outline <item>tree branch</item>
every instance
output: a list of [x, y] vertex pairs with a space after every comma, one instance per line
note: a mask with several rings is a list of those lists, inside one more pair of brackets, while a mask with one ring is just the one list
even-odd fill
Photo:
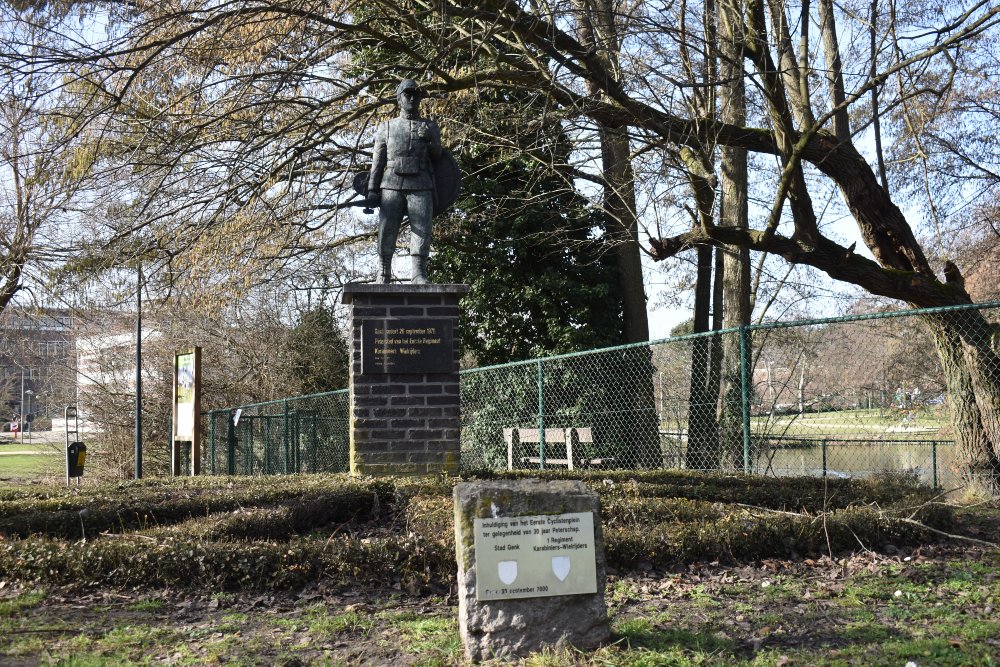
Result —
[[718, 247], [733, 245], [781, 256], [790, 263], [812, 266], [824, 272], [832, 278], [860, 286], [874, 294], [909, 302], [921, 307], [930, 307], [972, 302], [967, 294], [937, 280], [932, 274], [883, 268], [873, 261], [820, 236], [814, 251], [805, 251], [793, 240], [776, 234], [768, 235], [761, 231], [724, 227], [714, 227], [708, 230], [698, 229], [667, 238], [650, 239], [651, 253], [655, 260], [663, 260], [684, 250], [703, 245]]

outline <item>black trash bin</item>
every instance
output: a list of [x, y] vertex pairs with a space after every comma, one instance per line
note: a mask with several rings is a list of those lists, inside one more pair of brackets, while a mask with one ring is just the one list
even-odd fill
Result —
[[67, 476], [71, 478], [76, 477], [82, 477], [84, 471], [87, 448], [83, 442], [73, 442], [68, 446], [67, 453]]

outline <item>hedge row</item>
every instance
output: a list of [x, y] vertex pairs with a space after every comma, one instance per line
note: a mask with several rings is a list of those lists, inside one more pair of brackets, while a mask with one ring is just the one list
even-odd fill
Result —
[[22, 499], [0, 503], [0, 537], [24, 537], [37, 534], [67, 539], [96, 535], [103, 532], [122, 533], [138, 530], [149, 530], [219, 513], [236, 511], [247, 508], [283, 507], [290, 513], [293, 531], [307, 530], [331, 523], [372, 520], [384, 508], [395, 503], [395, 487], [384, 480], [357, 481], [345, 477], [317, 476], [313, 479], [296, 478], [275, 483], [260, 482], [260, 478], [236, 478], [236, 482], [192, 485], [167, 483], [160, 485], [130, 485], [110, 493], [106, 486], [101, 493], [70, 495], [36, 500]]
[[477, 477], [483, 479], [515, 479], [529, 476], [547, 479], [582, 479], [604, 499], [642, 497], [681, 498], [711, 502], [742, 503], [771, 509], [815, 513], [865, 503], [890, 504], [907, 495], [918, 495], [927, 498], [937, 495], [935, 491], [920, 483], [916, 476], [904, 474], [887, 474], [864, 478], [767, 477], [677, 470], [618, 471], [582, 471], [547, 470], [528, 473], [516, 471], [478, 473]]
[[345, 486], [361, 486], [384, 493], [393, 493], [398, 483], [390, 479], [357, 478], [344, 474], [298, 474], [294, 475], [248, 476], [211, 476], [144, 479], [79, 487], [67, 487], [56, 484], [45, 486], [19, 487], [0, 490], [0, 517], [26, 509], [75, 509], [125, 501], [147, 502], [166, 501], [176, 498], [210, 498], [229, 495], [259, 498], [270, 501], [296, 497], [309, 492], [335, 491]]
[[837, 554], [862, 548], [877, 550], [891, 544], [897, 547], [913, 547], [937, 539], [931, 531], [904, 519], [911, 519], [928, 526], [940, 528], [952, 522], [952, 513], [941, 505], [930, 505], [915, 511], [907, 508], [879, 509], [869, 506], [852, 507], [813, 517], [774, 513], [762, 513], [743, 509], [735, 510], [713, 521], [690, 523], [661, 523], [650, 526], [612, 527], [605, 531], [606, 551], [609, 564], [626, 569], [642, 563], [671, 567], [695, 561], [735, 562], [766, 558], [790, 558], [831, 553]]
[[[149, 531], [208, 517], [204, 535], [241, 536], [247, 539], [283, 539], [332, 524], [379, 519], [380, 512], [392, 516], [414, 496], [450, 498], [454, 479], [359, 480], [340, 475], [298, 475], [266, 477], [201, 478], [155, 482], [145, 481], [93, 488], [82, 493], [52, 489], [46, 497], [22, 498], [0, 502], [0, 537], [24, 537], [35, 534], [71, 540], [108, 532]], [[602, 497], [609, 526], [630, 522], [647, 523], [702, 520], [719, 517], [715, 503], [740, 503], [769, 508], [815, 513], [868, 503], [891, 504], [906, 496], [916, 505], [932, 497], [935, 492], [904, 477], [886, 477], [875, 480], [819, 480], [811, 478], [784, 478], [736, 477], [677, 471], [584, 471], [580, 474]], [[237, 513], [246, 510], [262, 510], [233, 520], [234, 527], [223, 526], [215, 515]], [[533, 475], [553, 479], [573, 476], [567, 472], [544, 471]], [[494, 477], [526, 477], [526, 473], [508, 473]], [[269, 515], [282, 525], [267, 526]]]
[[158, 540], [125, 535], [113, 539], [73, 543], [45, 538], [0, 542], [0, 577], [41, 584], [86, 587], [97, 586], [117, 589], [190, 588], [216, 591], [297, 589], [321, 579], [347, 585], [362, 583], [386, 585], [405, 576], [426, 583], [432, 575], [448, 577], [447, 573], [435, 571], [443, 563], [454, 562], [453, 556], [444, 552], [442, 546], [405, 539], [373, 539], [301, 540], [291, 543], [265, 541], [259, 542], [202, 541], [178, 538]]
[[[99, 586], [124, 589], [172, 587], [211, 590], [257, 590], [296, 589], [321, 579], [341, 584], [387, 584], [400, 580], [447, 585], [454, 582], [455, 570], [451, 506], [444, 496], [413, 498], [408, 513], [410, 533], [378, 538], [353, 538], [240, 541], [199, 539], [192, 536], [161, 536], [125, 535], [88, 542], [35, 538], [0, 542], [0, 578], [55, 585]], [[899, 547], [924, 543], [934, 535], [902, 518], [910, 517], [935, 527], [949, 524], [951, 513], [943, 506], [929, 505], [919, 509], [880, 510], [867, 506], [835, 511], [819, 518], [733, 508], [714, 520], [605, 527], [605, 545], [608, 565], [625, 571], [643, 563], [659, 567], [674, 567], [694, 561], [735, 561], [769, 557], [801, 556], [855, 549], [861, 544], [874, 549], [891, 542]]]
[[[606, 499], [602, 501], [602, 519], [605, 529], [612, 528], [652, 525], [664, 523], [687, 523], [712, 521], [720, 519], [732, 509], [719, 504], [680, 498], [673, 499], [659, 498], [637, 498], [633, 499]], [[452, 498], [436, 496], [422, 496], [411, 499], [406, 508], [406, 519], [409, 530], [430, 539], [437, 535], [451, 535], [454, 527]]]
[[[698, 560], [730, 562], [768, 557], [788, 557], [821, 554], [829, 549], [837, 553], [864, 547], [875, 549], [891, 544], [899, 547], [919, 545], [935, 539], [933, 532], [916, 524], [923, 524], [931, 528], [949, 528], [953, 522], [952, 509], [940, 504], [913, 505], [913, 497], [884, 508], [862, 505], [811, 516], [684, 500], [638, 499], [631, 504], [623, 503], [603, 504], [602, 517], [608, 564], [627, 569], [642, 563], [671, 567]], [[407, 520], [410, 531], [425, 541], [439, 543], [447, 550], [454, 550], [454, 520], [451, 502], [439, 497], [421, 497], [412, 500], [407, 509]]]
[[[452, 582], [454, 577], [452, 489], [455, 479], [356, 480], [345, 476], [306, 475], [262, 478], [213, 478], [139, 482], [91, 488], [81, 492], [53, 489], [0, 501], [0, 579], [127, 588], [191, 587], [215, 590], [296, 588], [320, 578], [340, 582]], [[676, 471], [597, 471], [580, 474], [602, 497], [602, 517], [609, 565], [626, 570], [641, 564], [671, 567], [697, 560], [730, 561], [836, 552], [891, 543], [901, 547], [927, 542], [935, 536], [904, 519], [913, 518], [935, 528], [949, 528], [950, 509], [927, 501], [935, 493], [905, 477], [857, 480], [775, 479], [718, 476]], [[565, 479], [569, 473], [547, 472], [530, 476]], [[795, 515], [746, 506], [804, 511]], [[492, 477], [526, 477], [522, 474]]]

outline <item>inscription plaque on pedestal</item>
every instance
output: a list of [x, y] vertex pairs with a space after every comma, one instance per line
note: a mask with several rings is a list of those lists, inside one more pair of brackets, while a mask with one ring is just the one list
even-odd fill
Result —
[[474, 535], [477, 573], [476, 596], [478, 600], [495, 600], [580, 594], [594, 594], [597, 590], [597, 580], [593, 512], [577, 512], [568, 514], [480, 518], [474, 520]]
[[362, 323], [362, 374], [388, 373], [421, 373], [450, 372], [454, 353], [454, 320], [421, 318], [417, 319], [385, 319], [367, 320]]

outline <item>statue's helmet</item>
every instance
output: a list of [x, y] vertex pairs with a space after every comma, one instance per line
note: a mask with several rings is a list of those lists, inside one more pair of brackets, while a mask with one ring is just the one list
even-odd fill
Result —
[[396, 94], [397, 97], [408, 90], [415, 90], [421, 96], [423, 96], [423, 92], [416, 81], [412, 79], [404, 79], [397, 85]]

